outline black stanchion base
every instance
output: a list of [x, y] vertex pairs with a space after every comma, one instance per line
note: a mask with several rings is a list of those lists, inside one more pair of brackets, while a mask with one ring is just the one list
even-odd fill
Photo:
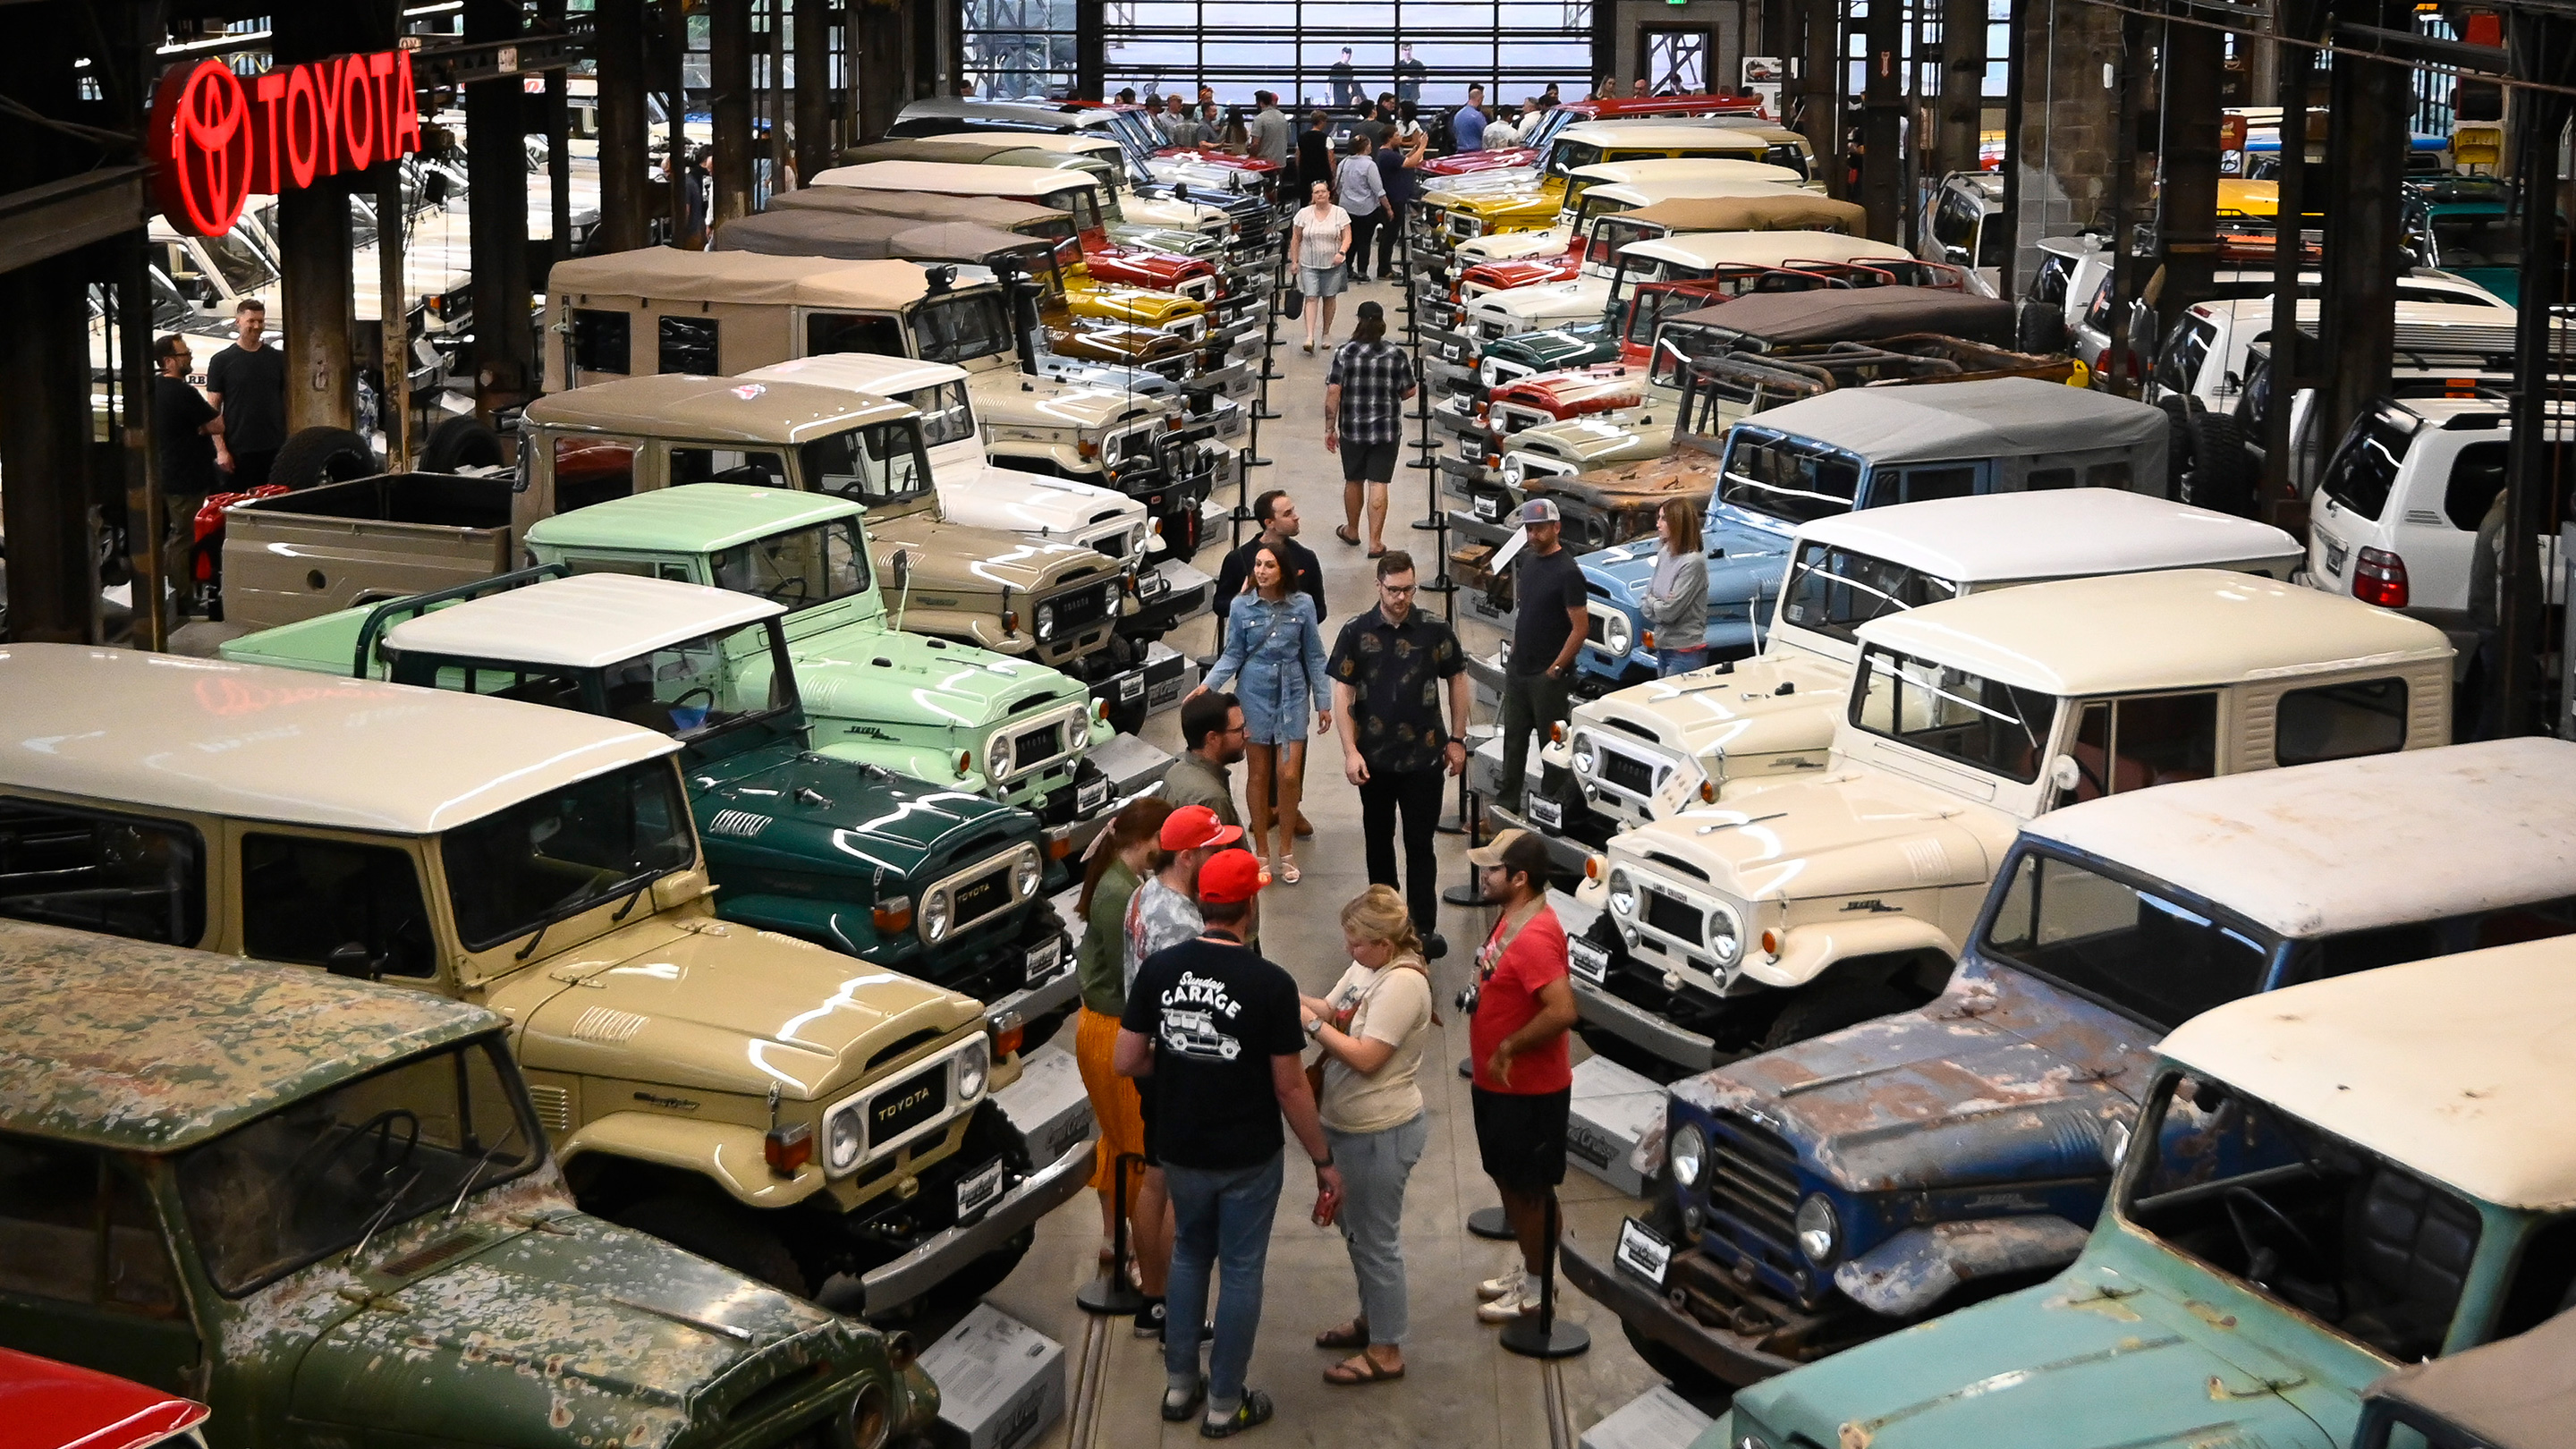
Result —
[[[1478, 1209], [1471, 1213], [1466, 1224], [1471, 1235], [1489, 1240], [1510, 1241], [1514, 1235], [1501, 1208], [1497, 1206]], [[1463, 1075], [1468, 1064], [1462, 1061], [1461, 1066]]]
[[1135, 1314], [1144, 1307], [1144, 1296], [1122, 1276], [1114, 1277], [1104, 1275], [1083, 1286], [1075, 1295], [1077, 1305], [1088, 1313], [1105, 1316], [1125, 1316]]
[[1464, 835], [1470, 833], [1464, 824], [1453, 821], [1444, 821], [1435, 825], [1435, 833], [1447, 835]]
[[1436, 517], [1411, 521], [1408, 526], [1415, 531], [1445, 531], [1446, 525], [1445, 518]]
[[1480, 908], [1498, 905], [1498, 901], [1483, 896], [1479, 887], [1453, 886], [1442, 890], [1441, 897], [1444, 903], [1461, 908]]
[[1269, 409], [1266, 400], [1259, 405], [1259, 410], [1250, 415], [1255, 420], [1269, 421], [1281, 419], [1284, 415]]
[[1421, 592], [1445, 595], [1454, 592], [1457, 587], [1444, 572], [1423, 583], [1419, 587]]
[[1431, 457], [1425, 457], [1409, 461], [1404, 466], [1410, 469], [1421, 470], [1433, 470], [1437, 465]]
[[1273, 466], [1274, 460], [1247, 454], [1241, 460], [1241, 466], [1245, 468], [1251, 468]]
[[1591, 1345], [1590, 1334], [1580, 1325], [1557, 1319], [1543, 1331], [1538, 1316], [1526, 1316], [1505, 1326], [1500, 1336], [1501, 1347], [1518, 1355], [1541, 1359], [1560, 1359], [1579, 1355], [1588, 1351]]

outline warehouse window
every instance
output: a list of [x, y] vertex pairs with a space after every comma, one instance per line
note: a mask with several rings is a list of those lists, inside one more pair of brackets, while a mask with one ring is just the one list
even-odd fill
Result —
[[965, 70], [976, 97], [995, 100], [1070, 96], [1075, 82], [1077, 0], [965, 0], [963, 15]]

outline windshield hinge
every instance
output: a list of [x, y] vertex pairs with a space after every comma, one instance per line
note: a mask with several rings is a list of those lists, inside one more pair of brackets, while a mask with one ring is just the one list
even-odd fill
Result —
[[344, 1285], [336, 1290], [338, 1296], [363, 1308], [407, 1315], [409, 1308], [389, 1295], [376, 1293], [354, 1285]]

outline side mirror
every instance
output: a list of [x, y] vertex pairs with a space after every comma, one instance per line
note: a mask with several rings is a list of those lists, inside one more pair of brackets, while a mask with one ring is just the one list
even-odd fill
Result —
[[2072, 755], [2060, 754], [2051, 761], [2049, 773], [2052, 784], [2061, 790], [2072, 791], [2078, 787], [2082, 778], [2080, 767]]
[[327, 958], [326, 968], [331, 975], [365, 981], [376, 981], [382, 977], [383, 961], [370, 953], [362, 943], [348, 942], [334, 949]]

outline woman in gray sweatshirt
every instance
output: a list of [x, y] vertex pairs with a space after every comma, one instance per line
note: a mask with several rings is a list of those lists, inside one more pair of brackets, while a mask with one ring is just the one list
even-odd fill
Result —
[[1654, 652], [1662, 676], [1667, 677], [1703, 667], [1707, 662], [1707, 570], [1699, 516], [1688, 501], [1675, 497], [1665, 502], [1657, 515], [1658, 550], [1656, 566], [1641, 606], [1645, 623], [1656, 639]]

